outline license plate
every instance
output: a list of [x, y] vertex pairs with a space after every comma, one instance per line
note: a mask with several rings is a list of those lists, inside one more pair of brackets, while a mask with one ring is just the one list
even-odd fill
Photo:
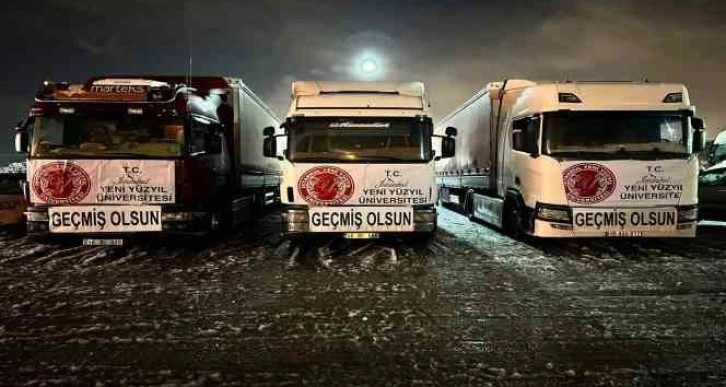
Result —
[[642, 237], [646, 234], [645, 233], [641, 231], [616, 231], [612, 232], [606, 232], [606, 236], [611, 237]]
[[87, 238], [83, 238], [83, 245], [88, 246], [123, 246], [123, 239], [101, 239]]
[[343, 238], [350, 239], [376, 239], [380, 238], [380, 234], [378, 233], [345, 233]]

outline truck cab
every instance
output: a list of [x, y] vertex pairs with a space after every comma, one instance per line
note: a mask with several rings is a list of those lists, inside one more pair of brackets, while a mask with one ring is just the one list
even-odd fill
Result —
[[[93, 77], [83, 84], [71, 84], [64, 82], [45, 82], [38, 93], [29, 117], [16, 128], [16, 151], [27, 154], [27, 230], [30, 235], [64, 234], [82, 236], [87, 244], [123, 244], [123, 238], [135, 234], [174, 233], [204, 235], [248, 218], [255, 203], [264, 202], [267, 192], [277, 192], [276, 165], [263, 158], [255, 146], [250, 154], [244, 152], [241, 115], [244, 86], [239, 80], [222, 77], [124, 76], [120, 77]], [[273, 176], [269, 183], [254, 187], [246, 183], [249, 169], [256, 169], [256, 176]], [[272, 115], [256, 122], [279, 123]], [[255, 153], [264, 163], [246, 162]]]
[[445, 161], [440, 165], [440, 185], [445, 197], [442, 201], [462, 203], [467, 214], [493, 224], [516, 236], [524, 234], [540, 237], [695, 237], [698, 208], [697, 188], [699, 165], [698, 154], [703, 148], [705, 140], [703, 121], [695, 115], [686, 87], [680, 84], [644, 82], [537, 82], [523, 80], [490, 83], [485, 90], [441, 122], [440, 127], [459, 124], [462, 128], [464, 153], [453, 162]]
[[[266, 128], [265, 155], [280, 158], [282, 165], [281, 200], [283, 205], [282, 230], [288, 236], [339, 234], [349, 238], [377, 238], [384, 234], [432, 234], [436, 229], [437, 216], [434, 204], [438, 198], [435, 184], [434, 161], [454, 154], [453, 129], [442, 140], [442, 149], [432, 149], [433, 125], [427, 111], [423, 83], [349, 82], [294, 82], [292, 88], [292, 103], [281, 134], [275, 134], [273, 128]], [[286, 137], [287, 147], [278, 152], [277, 137]]]

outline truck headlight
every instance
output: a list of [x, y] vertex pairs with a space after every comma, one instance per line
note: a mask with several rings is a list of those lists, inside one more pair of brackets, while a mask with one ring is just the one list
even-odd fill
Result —
[[203, 213], [189, 212], [167, 212], [162, 214], [162, 222], [185, 222], [192, 221], [205, 215]]
[[26, 220], [29, 222], [45, 222], [49, 221], [49, 217], [47, 212], [25, 212]]
[[685, 207], [678, 207], [678, 222], [680, 223], [696, 221], [698, 217], [698, 208], [695, 206], [689, 206]]
[[289, 223], [308, 223], [308, 210], [291, 209], [282, 213], [282, 221]]
[[542, 220], [555, 222], [566, 223], [572, 223], [571, 210], [569, 207], [567, 207], [550, 205], [538, 203], [537, 207], [536, 216], [537, 218]]
[[432, 210], [414, 210], [414, 222], [419, 223], [430, 223], [435, 221], [436, 219], [436, 212]]

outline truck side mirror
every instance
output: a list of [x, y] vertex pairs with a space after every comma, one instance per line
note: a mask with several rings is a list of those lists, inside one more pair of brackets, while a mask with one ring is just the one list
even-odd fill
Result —
[[457, 129], [453, 127], [447, 127], [445, 130], [445, 135], [449, 137], [453, 137], [457, 136]]
[[453, 157], [455, 154], [455, 139], [452, 137], [444, 137], [441, 142], [442, 146], [442, 153], [441, 158], [446, 158]]
[[15, 132], [15, 151], [18, 153], [27, 153], [28, 151], [29, 139], [28, 132], [24, 130], [20, 130]]
[[16, 124], [13, 130], [17, 132], [20, 131], [25, 130], [27, 125], [25, 120], [22, 120], [17, 123]]
[[273, 126], [269, 126], [263, 129], [263, 134], [265, 137], [269, 137], [274, 135], [275, 131], [275, 129]]
[[269, 136], [265, 138], [264, 137], [263, 148], [263, 155], [266, 157], [277, 157], [277, 138], [275, 137]]
[[691, 117], [691, 123], [692, 127], [696, 130], [701, 130], [705, 128], [704, 121], [703, 119], [696, 117]]
[[694, 132], [693, 137], [693, 151], [694, 153], [698, 153], [704, 150], [706, 146], [706, 138], [705, 131], [702, 129], [698, 129]]

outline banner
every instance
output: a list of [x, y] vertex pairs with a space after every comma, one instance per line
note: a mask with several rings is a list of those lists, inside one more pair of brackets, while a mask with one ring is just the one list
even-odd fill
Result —
[[[334, 206], [338, 205], [363, 206], [408, 206], [433, 204], [437, 194], [434, 171], [431, 164], [349, 164], [341, 163], [336, 165], [326, 164], [315, 165], [307, 164], [295, 164], [295, 172], [283, 176], [295, 176], [295, 203], [317, 206]], [[283, 185], [289, 184], [283, 181]]]
[[72, 206], [50, 207], [48, 212], [49, 218], [49, 230], [53, 233], [92, 233], [115, 232], [139, 232], [162, 231], [161, 206], [124, 206]]
[[163, 204], [175, 202], [175, 171], [174, 161], [158, 160], [30, 160], [28, 164], [28, 172], [31, 202], [55, 205], [84, 204]]
[[563, 183], [568, 202], [572, 207], [641, 207], [664, 206], [696, 203], [697, 164], [683, 160], [662, 160], [652, 161], [630, 160], [616, 160], [612, 161], [569, 161], [561, 163]]

